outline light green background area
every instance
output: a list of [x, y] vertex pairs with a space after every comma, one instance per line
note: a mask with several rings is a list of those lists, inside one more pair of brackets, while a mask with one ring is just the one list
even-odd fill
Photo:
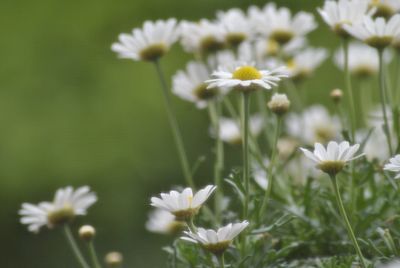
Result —
[[[168, 243], [168, 239], [148, 233], [144, 229], [150, 196], [183, 182], [177, 156], [166, 118], [158, 82], [153, 68], [150, 64], [119, 60], [109, 48], [120, 32], [128, 32], [133, 27], [141, 25], [144, 20], [173, 17], [189, 19], [211, 18], [216, 10], [232, 7], [246, 7], [252, 4], [263, 5], [266, 1], [213, 0], [183, 1], [179, 0], [83, 1], [40, 0], [36, 1], [2, 0], [0, 4], [0, 120], [1, 124], [0, 135], [0, 267], [25, 268], [47, 267], [68, 268], [76, 266], [60, 230], [44, 231], [38, 235], [29, 234], [25, 227], [19, 224], [17, 213], [21, 203], [26, 201], [35, 202], [51, 199], [56, 189], [67, 185], [90, 185], [98, 194], [100, 201], [89, 210], [89, 216], [78, 219], [74, 224], [75, 229], [82, 223], [94, 224], [98, 230], [97, 247], [102, 255], [109, 250], [122, 250], [126, 260], [126, 267], [163, 267], [165, 256], [159, 248]], [[195, 177], [199, 185], [212, 182], [211, 140], [208, 136], [208, 122], [206, 113], [174, 97], [174, 103], [191, 161], [201, 156], [208, 158]], [[343, 85], [340, 73], [327, 62], [303, 88], [310, 101], [321, 100], [327, 101], [330, 89]], [[176, 45], [162, 62], [169, 77], [190, 58]], [[339, 43], [321, 22], [321, 28], [311, 34], [312, 44], [334, 48]], [[302, 0], [274, 1], [297, 9], [313, 10], [324, 1]], [[238, 148], [228, 148], [229, 160], [238, 164], [240, 153]]]

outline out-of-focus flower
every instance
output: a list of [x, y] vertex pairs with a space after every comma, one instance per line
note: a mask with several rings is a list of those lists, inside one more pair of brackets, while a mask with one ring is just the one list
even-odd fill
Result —
[[222, 25], [224, 32], [224, 38], [227, 44], [231, 47], [235, 48], [243, 42], [252, 38], [253, 34], [252, 28], [246, 16], [243, 11], [237, 8], [232, 8], [225, 12], [221, 11], [217, 12], [217, 21]]
[[384, 170], [385, 170], [397, 173], [395, 177], [395, 179], [396, 179], [400, 178], [400, 155], [397, 155], [393, 157], [388, 161], [391, 163], [389, 163], [384, 166]]
[[108, 268], [114, 268], [121, 267], [121, 266], [123, 262], [123, 255], [119, 252], [114, 252], [116, 251], [107, 253], [104, 260]]
[[96, 193], [91, 192], [89, 187], [84, 186], [75, 190], [71, 187], [62, 188], [57, 190], [53, 202], [42, 202], [37, 205], [35, 205], [28, 203], [22, 203], [22, 209], [18, 212], [21, 216], [21, 223], [28, 225], [28, 230], [36, 233], [39, 232], [40, 228], [46, 225], [49, 229], [69, 222], [79, 215], [86, 215], [87, 209], [97, 201]]
[[182, 22], [180, 27], [181, 31], [181, 42], [183, 47], [186, 52], [198, 54], [202, 55], [206, 55], [217, 52], [225, 47], [224, 32], [224, 28], [220, 24], [212, 22], [205, 19], [203, 19], [198, 22], [190, 22], [186, 21]]
[[369, 9], [369, 5], [368, 1], [364, 0], [344, 0], [334, 1], [330, 0], [325, 2], [323, 8], [318, 8], [318, 12], [319, 12], [323, 19], [331, 28], [334, 32], [340, 36], [344, 37], [348, 37], [349, 34], [347, 30], [344, 26], [347, 25], [356, 25], [362, 22], [365, 16], [370, 16], [376, 11], [373, 9]]
[[400, 1], [396, 0], [370, 0], [370, 6], [376, 8], [376, 13], [375, 11], [374, 16], [378, 17], [382, 17], [389, 18], [396, 13], [400, 11]]
[[291, 78], [296, 81], [299, 81], [312, 75], [315, 70], [328, 56], [327, 51], [322, 48], [308, 48], [303, 51], [296, 53], [287, 63], [287, 70]]
[[349, 142], [344, 141], [339, 144], [335, 142], [331, 141], [328, 145], [326, 149], [323, 145], [319, 143], [315, 143], [314, 147], [314, 151], [312, 152], [304, 148], [299, 148], [304, 152], [305, 156], [312, 160], [317, 164], [317, 168], [330, 175], [335, 175], [343, 169], [347, 162], [349, 162], [363, 156], [364, 154], [355, 155], [361, 145], [357, 144], [350, 146]]
[[187, 65], [185, 71], [181, 70], [176, 73], [173, 77], [173, 91], [176, 95], [185, 100], [195, 103], [198, 108], [205, 108], [210, 100], [213, 100], [219, 93], [217, 89], [207, 89], [207, 84], [204, 82], [210, 77], [209, 72], [206, 65], [200, 62], [191, 61]]
[[159, 20], [154, 22], [150, 21], [146, 21], [141, 29], [137, 28], [133, 29], [131, 34], [119, 34], [119, 42], [112, 44], [112, 50], [117, 53], [120, 58], [126, 58], [135, 60], [154, 61], [158, 59], [167, 53], [173, 43], [176, 42], [179, 36], [176, 19], [171, 18], [165, 21]]
[[268, 59], [268, 57], [277, 56], [281, 53], [283, 56], [292, 55], [304, 48], [307, 43], [306, 39], [303, 37], [297, 37], [286, 44], [282, 46], [275, 41], [270, 39], [260, 39], [256, 40], [255, 45], [256, 52], [257, 54], [257, 58], [262, 59]]
[[367, 16], [363, 19], [362, 23], [354, 25], [345, 25], [344, 28], [352, 35], [356, 38], [360, 40], [373, 47], [380, 49], [384, 48], [390, 45], [394, 40], [400, 36], [400, 14], [396, 14], [387, 21], [384, 18], [380, 17], [373, 19]]
[[341, 89], [335, 88], [337, 89], [334, 89], [330, 92], [330, 96], [332, 100], [336, 103], [339, 103], [341, 100], [343, 96], [343, 91]]
[[[385, 161], [388, 157], [390, 153], [388, 149], [387, 142], [387, 140], [384, 133], [382, 128], [380, 127], [378, 128], [374, 128], [368, 138], [364, 146], [363, 151], [365, 154], [367, 160], [370, 161], [377, 160], [381, 162]], [[358, 132], [356, 136], [357, 140], [362, 141], [368, 135], [367, 131], [361, 131], [363, 132]]]
[[172, 191], [168, 193], [161, 193], [161, 198], [155, 197], [151, 197], [151, 205], [160, 209], [162, 209], [171, 213], [175, 216], [178, 221], [186, 220], [197, 214], [202, 205], [209, 197], [213, 193], [217, 186], [208, 185], [193, 195], [193, 192], [191, 188], [185, 188], [182, 192]]
[[195, 233], [191, 232], [185, 232], [186, 236], [182, 237], [182, 239], [193, 243], [199, 244], [206, 250], [216, 255], [220, 255], [224, 253], [226, 249], [230, 246], [234, 238], [240, 234], [249, 224], [248, 220], [242, 222], [233, 224], [231, 223], [225, 226], [218, 229], [218, 230], [199, 228]]
[[253, 177], [256, 183], [264, 190], [266, 190], [267, 189], [269, 180], [268, 179], [268, 175], [266, 169], [269, 165], [270, 164], [269, 159], [265, 158], [264, 158], [262, 162], [262, 164], [256, 161], [252, 162]]
[[147, 222], [146, 223], [146, 229], [151, 232], [163, 234], [175, 234], [183, 230], [183, 228], [187, 225], [183, 222], [179, 221], [177, 221], [175, 216], [169, 212], [162, 209], [155, 209], [149, 214], [149, 218]]
[[284, 115], [288, 111], [290, 106], [290, 102], [286, 95], [287, 94], [283, 94], [275, 93], [271, 98], [271, 99], [267, 104], [271, 111], [277, 115]]
[[317, 27], [314, 17], [311, 13], [304, 12], [300, 12], [294, 15], [293, 16], [288, 8], [284, 7], [277, 8], [274, 3], [268, 3], [261, 11], [254, 7], [249, 8], [249, 17], [252, 18], [252, 22], [255, 29], [262, 35], [276, 42], [281, 45], [286, 44], [296, 37], [304, 36], [313, 30]]
[[[233, 119], [222, 117], [219, 121], [219, 138], [223, 141], [232, 144], [241, 144], [242, 140], [242, 135], [239, 122]], [[249, 124], [251, 136], [258, 136], [262, 130], [264, 126], [264, 121], [261, 115], [256, 114], [251, 116]], [[210, 130], [211, 137], [215, 137], [217, 134], [212, 127]]]
[[292, 113], [287, 116], [286, 124], [288, 132], [291, 136], [295, 137], [309, 145], [315, 142], [327, 143], [328, 141], [336, 139], [338, 137], [341, 128], [340, 121], [336, 116], [331, 116], [326, 109], [326, 108], [320, 105], [314, 105], [305, 110], [302, 114], [296, 114]]

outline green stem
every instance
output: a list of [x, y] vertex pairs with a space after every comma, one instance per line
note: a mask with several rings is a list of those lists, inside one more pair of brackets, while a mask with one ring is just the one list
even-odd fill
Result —
[[219, 261], [220, 259], [220, 268], [225, 268], [225, 265], [224, 254], [221, 255]]
[[174, 138], [178, 152], [183, 172], [186, 182], [190, 187], [194, 188], [194, 184], [192, 176], [189, 165], [188, 160], [184, 146], [182, 136], [178, 124], [172, 105], [167, 85], [163, 72], [160, 65], [159, 61], [154, 61], [154, 65], [161, 84], [165, 105], [170, 126], [171, 127]]
[[77, 260], [82, 268], [90, 268], [90, 267], [85, 260], [73, 236], [70, 228], [68, 224], [65, 224], [64, 227], [64, 232], [67, 240]]
[[367, 266], [364, 258], [356, 238], [353, 230], [347, 216], [340, 193], [337, 179], [335, 175], [331, 175], [331, 180], [334, 190], [337, 203], [341, 216], [344, 221], [349, 235], [360, 261], [363, 268], [367, 268]]
[[379, 59], [379, 69], [380, 93], [380, 97], [382, 109], [382, 111], [384, 119], [384, 131], [386, 136], [389, 149], [390, 155], [393, 155], [393, 152], [391, 138], [390, 132], [389, 123], [386, 110], [386, 104], [385, 83], [385, 76], [384, 72], [383, 55], [383, 49], [379, 49], [378, 51]]
[[350, 131], [352, 142], [355, 142], [355, 127], [356, 129], [355, 120], [355, 109], [354, 102], [352, 85], [351, 81], [351, 77], [349, 69], [349, 54], [348, 41], [347, 39], [343, 39], [344, 59], [344, 68], [346, 84], [347, 91], [350, 116]]
[[191, 217], [188, 221], [187, 224], [189, 229], [192, 233], [196, 233], [197, 231], [197, 229], [194, 223], [193, 218], [195, 217]]
[[400, 105], [400, 87], [399, 89], [400, 83], [400, 51], [396, 51], [397, 55], [395, 65], [395, 78], [393, 90], [394, 90], [396, 99], [395, 104]]
[[274, 143], [273, 142], [272, 152], [268, 169], [267, 176], [268, 183], [267, 187], [260, 211], [259, 219], [262, 220], [265, 210], [266, 212], [268, 202], [271, 196], [272, 190], [274, 170], [275, 161], [278, 151], [277, 145], [281, 130], [282, 123], [282, 119], [280, 115], [277, 118], [277, 122], [275, 130]]
[[98, 258], [94, 245], [93, 241], [89, 241], [88, 244], [89, 251], [92, 261], [94, 267], [97, 268], [101, 268], [100, 262], [99, 262]]
[[242, 143], [243, 149], [243, 180], [245, 191], [245, 202], [243, 208], [243, 218], [247, 220], [248, 214], [249, 192], [250, 179], [249, 172], [249, 102], [250, 96], [248, 92], [243, 92], [242, 95], [242, 135], [243, 139]]

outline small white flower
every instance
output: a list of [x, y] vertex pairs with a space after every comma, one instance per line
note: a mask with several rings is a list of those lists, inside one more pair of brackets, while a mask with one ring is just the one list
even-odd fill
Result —
[[185, 51], [191, 53], [197, 53], [202, 55], [206, 55], [210, 53], [214, 53], [224, 48], [224, 28], [220, 24], [212, 22], [205, 19], [201, 19], [198, 23], [185, 21], [181, 23], [180, 30], [181, 28], [181, 43]]
[[337, 138], [340, 132], [341, 126], [339, 118], [335, 116], [331, 116], [325, 107], [320, 105], [314, 105], [305, 110], [302, 114], [298, 114], [292, 113], [287, 116], [286, 124], [287, 130], [290, 135], [299, 139], [305, 143], [310, 145], [316, 142], [326, 143], [329, 141]]
[[308, 48], [295, 54], [287, 63], [287, 71], [292, 79], [296, 80], [300, 80], [304, 78], [309, 77], [315, 70], [328, 56], [327, 51], [321, 48]]
[[[238, 121], [233, 119], [222, 117], [219, 121], [219, 138], [223, 141], [232, 144], [241, 144], [242, 140], [242, 135], [240, 125]], [[258, 136], [261, 132], [264, 126], [264, 121], [262, 116], [258, 114], [251, 116], [249, 122], [250, 132], [252, 136]], [[210, 133], [212, 137], [216, 137], [215, 129], [211, 128]]]
[[118, 54], [120, 58], [126, 58], [136, 60], [153, 61], [158, 59], [164, 55], [170, 48], [173, 43], [176, 42], [179, 36], [179, 32], [177, 28], [177, 20], [172, 18], [165, 21], [162, 20], [158, 20], [154, 22], [150, 21], [145, 21], [141, 29], [137, 28], [133, 29], [131, 34], [119, 34], [119, 42], [112, 44], [112, 50]]
[[253, 35], [251, 26], [246, 16], [243, 11], [237, 8], [232, 8], [225, 12], [221, 11], [217, 12], [217, 20], [220, 25], [222, 25], [224, 32], [224, 38], [227, 43], [232, 47], [236, 47], [244, 41], [250, 39]]
[[248, 220], [242, 222], [233, 224], [231, 223], [217, 230], [200, 228], [195, 233], [191, 232], [185, 232], [186, 236], [181, 239], [194, 243], [199, 244], [205, 249], [211, 252], [216, 255], [222, 254], [231, 244], [234, 238], [240, 234], [249, 224]]
[[161, 198], [155, 197], [151, 197], [151, 205], [160, 209], [166, 210], [171, 213], [175, 216], [177, 220], [184, 220], [188, 219], [194, 215], [198, 212], [202, 205], [209, 197], [213, 193], [216, 188], [216, 186], [209, 185], [204, 188], [200, 190], [195, 194], [193, 196], [193, 192], [191, 188], [185, 188], [181, 193], [176, 191], [171, 191], [168, 193], [161, 193]]
[[375, 11], [374, 16], [379, 17], [384, 17], [388, 18], [400, 11], [400, 1], [396, 0], [370, 0], [370, 4], [371, 6], [376, 8], [376, 13]]
[[26, 203], [22, 203], [22, 209], [18, 212], [21, 216], [21, 223], [28, 225], [28, 230], [36, 233], [39, 232], [40, 228], [47, 225], [49, 229], [70, 221], [78, 215], [86, 215], [86, 210], [98, 200], [94, 192], [90, 192], [90, 187], [84, 186], [75, 190], [71, 187], [67, 187], [60, 189], [58, 189], [52, 202], [42, 202], [37, 205]]
[[349, 142], [344, 141], [339, 144], [332, 141], [328, 143], [326, 150], [323, 145], [319, 143], [315, 143], [313, 152], [303, 148], [299, 148], [304, 152], [305, 156], [317, 163], [317, 167], [326, 173], [331, 175], [335, 175], [343, 169], [346, 163], [356, 159], [364, 155], [364, 154], [355, 155], [361, 145], [357, 144], [350, 146]]
[[325, 1], [323, 8], [318, 8], [318, 12], [319, 12], [323, 19], [331, 28], [334, 32], [341, 36], [348, 36], [348, 33], [344, 27], [346, 25], [356, 25], [362, 22], [365, 16], [369, 16], [373, 14], [374, 10], [369, 9], [369, 4], [367, 0], [343, 0], [335, 1], [329, 0], [331, 1]]
[[[365, 144], [363, 150], [368, 161], [379, 160], [379, 162], [382, 162], [386, 160], [390, 154], [387, 144], [387, 140], [382, 128], [380, 127], [378, 128], [374, 128], [368, 138], [368, 139]], [[367, 131], [362, 131], [364, 132], [358, 132], [356, 136], [357, 140], [361, 141], [364, 140], [368, 133]]]
[[155, 209], [149, 214], [149, 218], [146, 224], [146, 229], [151, 232], [163, 234], [174, 234], [180, 231], [184, 228], [185, 224], [184, 222], [178, 221], [177, 221], [175, 216], [169, 212], [161, 209]]
[[395, 179], [396, 179], [400, 178], [400, 155], [397, 155], [393, 157], [388, 161], [391, 163], [389, 163], [384, 166], [384, 170], [385, 170], [397, 173], [395, 177]]
[[205, 108], [210, 100], [213, 100], [218, 94], [218, 89], [207, 89], [207, 84], [204, 82], [210, 77], [209, 72], [207, 66], [200, 62], [191, 61], [186, 65], [186, 70], [182, 71], [178, 71], [173, 77], [173, 87], [172, 91], [178, 96], [185, 100], [192, 102], [196, 104], [198, 108]]
[[271, 110], [274, 113], [278, 115], [282, 115], [286, 113], [288, 110], [290, 106], [290, 102], [286, 94], [283, 94], [275, 93], [271, 98], [267, 105]]
[[349, 24], [344, 26], [347, 31], [356, 38], [375, 48], [384, 48], [390, 45], [394, 40], [400, 36], [400, 14], [396, 14], [387, 21], [381, 17], [374, 19], [368, 16], [364, 17], [362, 23], [350, 26]]
[[254, 7], [249, 10], [249, 15], [252, 19], [252, 23], [259, 33], [281, 44], [285, 44], [297, 37], [306, 35], [317, 27], [314, 17], [311, 13], [304, 12], [300, 12], [292, 16], [291, 12], [288, 8], [284, 7], [277, 8], [274, 3], [268, 3], [261, 11]]
[[242, 63], [237, 65], [234, 71], [230, 71], [224, 66], [220, 66], [219, 70], [214, 72], [212, 75], [215, 78], [205, 81], [209, 84], [208, 88], [212, 88], [216, 87], [221, 88], [234, 88], [238, 90], [245, 91], [249, 91], [256, 90], [260, 88], [270, 89], [278, 83], [282, 78], [287, 76], [283, 71], [283, 67], [270, 71], [264, 70], [260, 70], [255, 67], [251, 64]]

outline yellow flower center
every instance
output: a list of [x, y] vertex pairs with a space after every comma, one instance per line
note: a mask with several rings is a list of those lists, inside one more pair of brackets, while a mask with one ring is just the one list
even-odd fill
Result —
[[232, 241], [226, 240], [228, 241], [223, 241], [213, 244], [206, 244], [202, 245], [203, 248], [208, 251], [212, 253], [217, 256], [219, 256], [224, 253], [226, 249], [230, 246], [231, 242]]
[[228, 33], [226, 37], [226, 41], [230, 46], [235, 48], [236, 47], [242, 43], [242, 42], [246, 40], [246, 35], [243, 33]]
[[373, 36], [365, 40], [365, 44], [366, 43], [369, 45], [378, 49], [382, 49], [390, 45], [393, 41], [393, 37], [391, 36]]
[[289, 70], [290, 68], [291, 70], [296, 68], [296, 63], [294, 59], [289, 59], [286, 64]]
[[261, 79], [262, 77], [262, 75], [259, 70], [252, 66], [244, 66], [237, 68], [233, 74], [232, 78], [244, 81], [250, 80], [254, 80]]
[[207, 88], [207, 84], [201, 84], [194, 90], [194, 94], [198, 99], [203, 100], [207, 100], [211, 99], [218, 94], [216, 89], [209, 89]]
[[323, 161], [322, 163], [318, 164], [318, 168], [322, 170], [324, 172], [330, 175], [335, 175], [341, 171], [342, 171], [345, 165], [345, 162], [341, 161]]
[[49, 227], [53, 227], [67, 223], [73, 220], [75, 216], [74, 210], [73, 209], [71, 205], [66, 204], [63, 208], [50, 212], [47, 217], [48, 219]]
[[158, 59], [164, 55], [167, 51], [168, 50], [165, 44], [161, 43], [159, 44], [154, 44], [147, 47], [140, 51], [140, 58], [143, 60], [150, 61], [154, 61]]
[[395, 12], [395, 11], [391, 6], [381, 2], [380, 0], [372, 0], [370, 4], [371, 9], [372, 8], [376, 8], [376, 12], [374, 14], [375, 17], [379, 17], [390, 18]]
[[203, 54], [215, 53], [216, 52], [224, 48], [224, 43], [218, 40], [213, 36], [210, 35], [203, 38], [200, 43], [200, 49]]
[[270, 38], [271, 39], [277, 42], [278, 44], [283, 45], [291, 41], [294, 36], [294, 33], [291, 31], [285, 29], [281, 29], [279, 30], [275, 30], [275, 31], [271, 33]]
[[276, 56], [278, 54], [280, 47], [279, 43], [272, 39], [270, 39], [267, 41], [266, 52], [266, 56]]

